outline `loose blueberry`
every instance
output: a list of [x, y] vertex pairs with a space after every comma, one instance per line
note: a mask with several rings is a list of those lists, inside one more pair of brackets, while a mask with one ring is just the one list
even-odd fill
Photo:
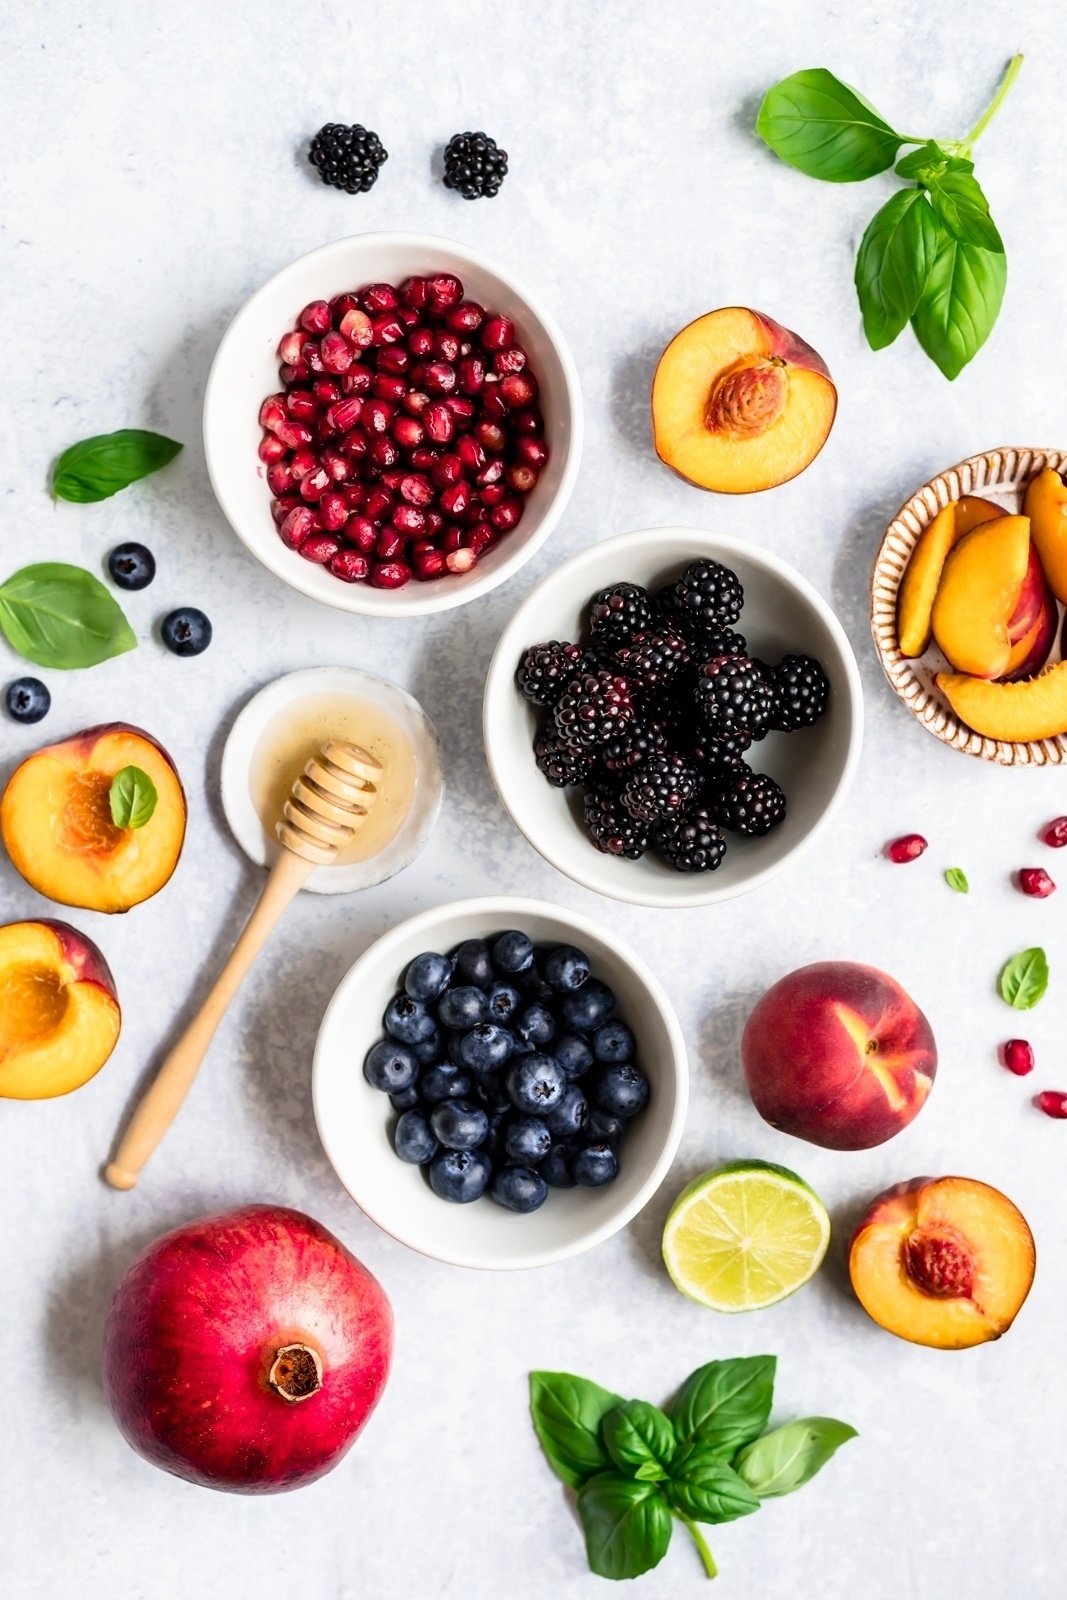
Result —
[[607, 1112], [595, 1106], [590, 1112], [584, 1131], [585, 1135], [591, 1142], [615, 1144], [622, 1138], [626, 1127], [625, 1119]]
[[633, 1056], [635, 1043], [633, 1033], [625, 1023], [617, 1020], [611, 1020], [598, 1029], [593, 1037], [592, 1043], [594, 1055], [599, 1062], [614, 1063], [631, 1060]]
[[150, 550], [142, 544], [127, 541], [114, 548], [108, 558], [108, 567], [111, 578], [118, 587], [130, 591], [140, 590], [151, 584], [156, 572], [156, 561]]
[[430, 1066], [423, 1071], [418, 1086], [421, 1097], [431, 1106], [452, 1099], [466, 1099], [473, 1091], [474, 1086], [470, 1075], [459, 1067], [442, 1063]]
[[575, 1181], [571, 1169], [573, 1150], [563, 1143], [554, 1143], [540, 1165], [539, 1169], [542, 1176], [549, 1185], [556, 1188], [574, 1188]]
[[208, 648], [212, 639], [212, 626], [208, 618], [201, 610], [191, 607], [183, 607], [169, 613], [163, 620], [161, 627], [162, 640], [167, 649], [178, 656], [191, 657], [198, 655]]
[[547, 1007], [539, 1002], [530, 1003], [517, 1015], [514, 1025], [515, 1031], [521, 1039], [537, 1048], [542, 1048], [552, 1040], [556, 1031], [556, 1021]]
[[545, 1121], [550, 1132], [555, 1138], [567, 1138], [580, 1134], [585, 1127], [589, 1114], [589, 1107], [585, 1096], [577, 1084], [570, 1083], [556, 1106], [546, 1113]]
[[423, 1165], [431, 1160], [438, 1151], [438, 1143], [425, 1116], [421, 1111], [411, 1109], [404, 1112], [398, 1120], [394, 1134], [394, 1146], [396, 1153], [402, 1160], [414, 1164]]
[[43, 682], [33, 677], [24, 677], [13, 681], [7, 686], [5, 700], [7, 713], [14, 721], [26, 725], [33, 724], [43, 719], [50, 709], [51, 701], [50, 692]]
[[519, 1165], [537, 1166], [549, 1151], [552, 1143], [551, 1133], [545, 1121], [537, 1117], [515, 1114], [508, 1119], [504, 1129], [503, 1146], [509, 1160]]
[[394, 1110], [401, 1113], [408, 1111], [420, 1103], [421, 1096], [419, 1086], [417, 1082], [403, 1090], [391, 1093], [389, 1097]]
[[584, 1075], [593, 1066], [593, 1053], [588, 1043], [577, 1035], [563, 1035], [553, 1043], [552, 1054], [563, 1069], [568, 1079], [575, 1079]]
[[455, 1030], [466, 1031], [488, 1019], [488, 1006], [486, 994], [478, 986], [462, 985], [444, 992], [439, 1002], [437, 1011], [438, 1019], [444, 1026]]
[[528, 1168], [516, 1165], [503, 1167], [494, 1175], [490, 1187], [490, 1194], [494, 1201], [510, 1210], [521, 1213], [533, 1212], [547, 1199], [547, 1183], [538, 1173]]
[[445, 1050], [445, 1044], [440, 1030], [435, 1024], [432, 1033], [425, 1038], [410, 1046], [420, 1065], [430, 1065], [440, 1060]]
[[392, 998], [387, 1007], [384, 1018], [384, 1026], [390, 1036], [410, 1046], [430, 1040], [436, 1031], [434, 1021], [421, 1002], [414, 1000], [405, 993]]
[[567, 1081], [562, 1069], [552, 1057], [536, 1052], [512, 1062], [507, 1071], [506, 1086], [513, 1105], [519, 1111], [529, 1115], [542, 1115], [559, 1103], [563, 1096]]
[[577, 1184], [584, 1186], [599, 1186], [614, 1180], [618, 1171], [618, 1161], [614, 1150], [606, 1142], [588, 1146], [578, 1151], [572, 1162], [572, 1173]]
[[518, 931], [509, 931], [499, 936], [492, 948], [492, 958], [499, 970], [511, 974], [520, 972], [532, 964], [534, 955], [533, 944], [527, 935]]
[[455, 976], [461, 984], [474, 985], [481, 989], [487, 989], [493, 981], [494, 975], [489, 949], [485, 941], [473, 939], [462, 943], [454, 953]]
[[479, 1199], [487, 1188], [492, 1170], [488, 1157], [481, 1150], [443, 1150], [434, 1157], [429, 1168], [429, 1182], [437, 1196], [449, 1202], [464, 1204]]
[[584, 953], [573, 947], [564, 946], [551, 951], [544, 964], [544, 976], [554, 989], [569, 993], [577, 990], [585, 984], [590, 974], [589, 960]]
[[438, 1104], [431, 1113], [430, 1126], [436, 1139], [448, 1149], [467, 1151], [476, 1149], [487, 1136], [489, 1125], [487, 1113], [483, 1108], [469, 1101], [448, 1099]]
[[512, 1055], [512, 1037], [508, 1031], [491, 1023], [483, 1023], [461, 1036], [457, 1053], [463, 1066], [480, 1073], [492, 1072], [502, 1067]]
[[646, 1104], [649, 1096], [648, 1080], [639, 1068], [628, 1062], [605, 1065], [596, 1073], [592, 1086], [592, 1094], [596, 1103], [602, 1110], [619, 1117], [630, 1118], [642, 1110]]
[[374, 1045], [366, 1056], [363, 1069], [366, 1080], [375, 1088], [388, 1093], [402, 1092], [414, 1083], [418, 1075], [418, 1064], [411, 1050], [405, 1045], [390, 1039], [383, 1039]]
[[497, 1024], [505, 1025], [510, 1022], [521, 1003], [521, 997], [517, 988], [505, 982], [495, 982], [487, 992], [488, 1010], [490, 1019]]
[[432, 952], [427, 952], [416, 957], [408, 966], [404, 981], [405, 990], [412, 999], [428, 1004], [438, 998], [449, 985], [452, 974], [451, 964], [445, 956]]
[[565, 995], [561, 1005], [561, 1015], [568, 1028], [585, 1033], [594, 1031], [610, 1017], [615, 1007], [614, 993], [598, 979], [589, 978], [579, 990]]

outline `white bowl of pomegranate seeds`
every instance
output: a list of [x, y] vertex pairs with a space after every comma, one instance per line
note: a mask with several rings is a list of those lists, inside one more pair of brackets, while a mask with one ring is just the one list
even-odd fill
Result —
[[582, 441], [581, 398], [575, 365], [555, 321], [529, 291], [468, 247], [425, 235], [380, 232], [342, 240], [308, 253], [278, 273], [247, 301], [223, 336], [209, 376], [204, 407], [205, 450], [212, 486], [228, 521], [256, 558], [296, 590], [346, 611], [383, 616], [416, 616], [464, 604], [507, 580], [545, 542], [563, 511], [578, 471]]

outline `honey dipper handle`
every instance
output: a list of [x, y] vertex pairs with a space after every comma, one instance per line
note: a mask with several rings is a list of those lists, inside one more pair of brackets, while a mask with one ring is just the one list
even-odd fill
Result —
[[134, 1188], [141, 1171], [164, 1136], [190, 1088], [221, 1019], [281, 915], [313, 869], [314, 863], [286, 850], [279, 855], [260, 898], [227, 961], [199, 1011], [165, 1059], [127, 1126], [113, 1160], [106, 1167], [104, 1176], [113, 1189], [128, 1190]]

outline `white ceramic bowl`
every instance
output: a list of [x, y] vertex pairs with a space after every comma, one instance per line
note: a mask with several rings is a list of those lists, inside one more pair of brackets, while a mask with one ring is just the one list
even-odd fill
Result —
[[[343, 978], [324, 1015], [315, 1051], [313, 1074], [314, 1112], [324, 1148], [341, 1181], [361, 1209], [393, 1237], [428, 1256], [456, 1265], [486, 1269], [516, 1269], [544, 1265], [585, 1251], [619, 1230], [647, 1203], [665, 1177], [682, 1135], [688, 1099], [686, 1049], [670, 1001], [655, 976], [632, 949], [585, 917], [541, 902], [509, 897], [490, 897], [438, 906], [400, 924], [371, 945]], [[467, 1205], [446, 1204], [433, 1193], [423, 1173], [395, 1156], [390, 1138], [395, 1118], [387, 1096], [369, 1086], [362, 1074], [363, 1058], [382, 1033], [381, 1017], [410, 960], [426, 950], [447, 952], [467, 938], [485, 936], [512, 928], [523, 929], [538, 943], [574, 943], [587, 952], [594, 972], [616, 991], [620, 1013], [636, 1034], [638, 1060], [651, 1080], [650, 1104], [628, 1133], [617, 1180], [601, 1188], [552, 1191], [538, 1212], [517, 1216], [486, 1198]]]
[[[212, 486], [226, 518], [254, 556], [292, 588], [344, 611], [389, 617], [422, 615], [457, 607], [491, 590], [515, 573], [543, 544], [558, 521], [573, 488], [581, 455], [583, 431], [581, 394], [573, 360], [556, 321], [530, 290], [472, 248], [429, 235], [381, 232], [354, 236], [316, 249], [286, 266], [251, 296], [231, 322], [217, 350], [207, 382], [203, 419], [206, 460]], [[257, 449], [262, 433], [257, 417], [264, 397], [279, 390], [277, 344], [305, 304], [377, 281], [400, 283], [407, 276], [442, 271], [459, 275], [469, 296], [513, 319], [539, 383], [550, 459], [528, 498], [521, 523], [485, 553], [470, 573], [423, 583], [413, 581], [398, 591], [379, 590], [365, 584], [347, 584], [283, 545], [270, 514], [270, 495]]]
[[[852, 782], [862, 743], [862, 691], [855, 657], [845, 634], [829, 606], [804, 578], [780, 559], [741, 540], [683, 527], [663, 527], [630, 533], [601, 543], [567, 561], [542, 580], [515, 613], [502, 634], [488, 672], [483, 709], [483, 729], [489, 766], [503, 803], [531, 844], [554, 866], [585, 887], [620, 901], [667, 909], [700, 906], [732, 898], [766, 884], [825, 827]], [[679, 576], [691, 560], [713, 557], [738, 572], [746, 595], [739, 625], [755, 655], [772, 660], [789, 651], [811, 654], [821, 661], [832, 683], [831, 710], [814, 728], [786, 735], [773, 734], [750, 750], [747, 760], [779, 781], [787, 794], [788, 812], [782, 825], [763, 838], [730, 837], [724, 862], [715, 873], [689, 874], [672, 870], [651, 852], [636, 862], [597, 852], [580, 822], [581, 791], [552, 789], [536, 768], [531, 745], [541, 717], [516, 688], [514, 674], [523, 649], [541, 641], [578, 638], [587, 603], [596, 591], [618, 580], [653, 586]]]

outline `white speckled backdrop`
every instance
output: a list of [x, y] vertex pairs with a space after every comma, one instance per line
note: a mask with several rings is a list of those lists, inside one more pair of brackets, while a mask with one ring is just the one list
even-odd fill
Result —
[[[1005, 443], [1064, 445], [1063, 21], [1059, 4], [797, 3], [407, 4], [20, 4], [5, 0], [5, 409], [4, 564], [66, 558], [96, 569], [119, 538], [143, 538], [158, 554], [157, 582], [127, 602], [141, 648], [91, 672], [49, 677], [54, 709], [38, 731], [0, 724], [3, 771], [41, 740], [116, 716], [151, 728], [176, 756], [190, 795], [190, 833], [179, 873], [161, 896], [121, 920], [74, 912], [114, 965], [126, 1013], [122, 1043], [101, 1077], [69, 1099], [0, 1109], [6, 1371], [0, 1456], [0, 1590], [8, 1600], [57, 1595], [258, 1600], [263, 1596], [581, 1600], [610, 1592], [587, 1573], [575, 1518], [537, 1451], [524, 1408], [527, 1369], [564, 1366], [653, 1399], [711, 1356], [777, 1350], [781, 1416], [824, 1411], [853, 1421], [861, 1434], [803, 1494], [715, 1533], [722, 1600], [929, 1600], [1062, 1594], [1065, 1130], [1029, 1107], [1030, 1087], [1065, 1087], [1063, 896], [1037, 905], [1010, 888], [1010, 870], [1042, 859], [1034, 830], [1067, 804], [1063, 773], [996, 770], [948, 751], [913, 723], [884, 686], [866, 632], [867, 575], [881, 527], [918, 481], [975, 450]], [[210, 356], [232, 311], [273, 270], [318, 242], [376, 226], [451, 233], [520, 268], [559, 315], [583, 375], [589, 441], [576, 495], [550, 546], [505, 590], [425, 625], [363, 623], [297, 598], [248, 558], [214, 506], [199, 444], [199, 409]], [[480, 684], [500, 625], [532, 583], [565, 555], [619, 530], [673, 520], [745, 535], [793, 562], [832, 600], [860, 655], [869, 719], [861, 775], [837, 824], [794, 871], [758, 895], [703, 912], [671, 916], [605, 904], [556, 875], [517, 835], [494, 797], [479, 743]], [[488, 889], [534, 893], [604, 919], [644, 950], [676, 1003], [692, 1053], [692, 1112], [676, 1170], [641, 1219], [591, 1256], [530, 1276], [478, 1276], [429, 1263], [395, 1244], [356, 1212], [326, 1166], [310, 1116], [309, 1066], [319, 1014], [348, 963], [382, 929], [421, 906]], [[336, 1474], [287, 1503], [212, 1495], [150, 1469], [125, 1447], [104, 1408], [98, 1377], [101, 1322], [114, 1281], [136, 1250], [159, 1231], [200, 1212], [258, 1198], [302, 1206], [335, 1230], [383, 1279], [398, 1318], [395, 1375], [365, 1438]], [[289, 668], [336, 661], [391, 674], [422, 698], [447, 747], [449, 795], [432, 847], [405, 876], [359, 899], [298, 903], [230, 1015], [183, 1115], [136, 1193], [109, 1193], [97, 1170], [141, 1076], [205, 982], [260, 886], [221, 822], [215, 778], [226, 726], [252, 690]], [[1013, 50], [1029, 54], [1021, 79], [981, 148], [979, 169], [1009, 249], [1010, 287], [994, 338], [954, 386], [944, 382], [908, 336], [879, 356], [864, 346], [850, 282], [856, 243], [890, 183], [815, 185], [769, 157], [751, 135], [760, 92], [788, 71], [822, 62], [862, 89], [893, 120], [953, 136], [970, 126]], [[932, 1015], [943, 1055], [938, 1087], [918, 1123], [882, 1149], [842, 1156], [770, 1132], [739, 1083], [738, 1034], [752, 1000], [786, 969], [821, 956], [865, 959], [894, 973]], [[655, 353], [693, 314], [737, 301], [768, 310], [820, 348], [841, 388], [836, 429], [817, 463], [787, 487], [738, 501], [705, 496], [659, 468], [650, 451], [646, 395]], [[951, 1169], [1000, 1184], [1030, 1216], [1042, 1260], [1031, 1300], [1003, 1343], [956, 1356], [909, 1347], [872, 1326], [849, 1295], [842, 1256], [857, 1209], [887, 1181]], [[828, 1264], [811, 1287], [775, 1310], [733, 1320], [703, 1312], [675, 1293], [657, 1258], [663, 1213], [684, 1179], [718, 1159], [751, 1153], [797, 1166], [828, 1201], [836, 1230]], [[43, 486], [54, 453], [82, 435], [140, 423], [186, 441], [174, 468], [99, 507], [51, 506]], [[328, 119], [361, 120], [381, 133], [391, 156], [371, 196], [351, 198], [319, 186], [300, 153], [307, 136]], [[1050, 950], [1053, 992], [1023, 1026], [1040, 1064], [1029, 1084], [997, 1067], [996, 1044], [1018, 1027], [992, 987], [1004, 956], [1039, 940]], [[487, 128], [511, 152], [511, 173], [498, 200], [468, 205], [436, 182], [439, 149], [453, 130]], [[200, 604], [214, 619], [215, 645], [194, 662], [167, 655], [154, 627], [177, 603]], [[642, 1594], [702, 1594], [697, 1558], [681, 1537]], [[932, 840], [921, 863], [897, 870], [879, 858], [884, 839], [913, 828]], [[0, 869], [3, 919], [48, 911], [5, 863]], [[968, 870], [971, 896], [953, 896], [940, 879], [949, 864]]]

